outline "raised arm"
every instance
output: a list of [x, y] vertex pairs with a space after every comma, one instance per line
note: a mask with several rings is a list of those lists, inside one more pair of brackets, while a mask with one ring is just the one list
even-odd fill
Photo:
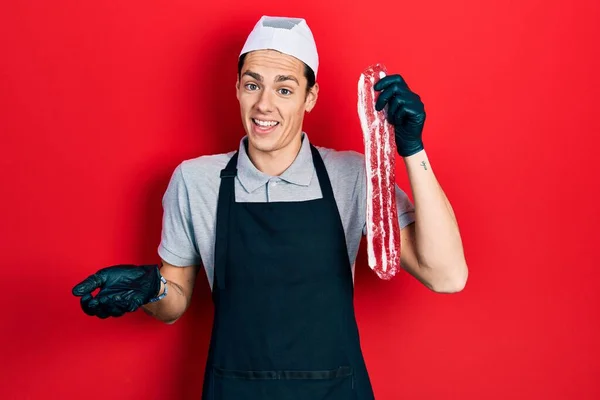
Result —
[[382, 111], [387, 105], [387, 119], [394, 127], [396, 144], [398, 153], [404, 159], [415, 202], [415, 222], [405, 227], [401, 232], [402, 242], [401, 263], [406, 270], [431, 289], [437, 292], [453, 293], [462, 290], [466, 283], [468, 274], [459, 228], [451, 205], [435, 176], [423, 145], [422, 133], [426, 117], [424, 105], [420, 97], [410, 89], [401, 75], [387, 75], [375, 84], [374, 89], [380, 91], [376, 104], [376, 111]]

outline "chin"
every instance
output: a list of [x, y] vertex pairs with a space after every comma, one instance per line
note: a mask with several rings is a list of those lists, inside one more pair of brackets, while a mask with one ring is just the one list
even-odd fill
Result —
[[276, 138], [272, 138], [260, 137], [252, 133], [248, 135], [248, 145], [257, 150], [261, 152], [268, 152], [273, 151], [277, 149], [277, 143]]
[[262, 151], [270, 151], [275, 150], [280, 142], [281, 138], [281, 132], [278, 133], [279, 129], [275, 131], [268, 134], [261, 134], [254, 131], [251, 125], [247, 132], [248, 142], [256, 149]]

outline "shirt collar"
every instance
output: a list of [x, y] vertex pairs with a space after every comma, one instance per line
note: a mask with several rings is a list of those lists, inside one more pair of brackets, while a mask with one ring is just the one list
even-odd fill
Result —
[[[297, 156], [293, 162], [279, 177], [287, 182], [301, 186], [308, 186], [310, 183], [315, 172], [309, 140], [307, 134], [302, 132], [302, 144]], [[241, 184], [249, 194], [264, 185], [273, 177], [262, 172], [256, 168], [250, 159], [246, 150], [247, 136], [244, 136], [240, 141], [237, 166], [238, 171], [237, 175]]]

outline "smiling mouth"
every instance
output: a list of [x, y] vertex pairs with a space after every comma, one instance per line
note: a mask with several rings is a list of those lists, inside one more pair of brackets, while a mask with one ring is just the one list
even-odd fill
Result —
[[257, 126], [261, 127], [262, 128], [271, 128], [278, 125], [280, 123], [276, 121], [261, 120], [253, 118], [252, 117], [252, 122]]

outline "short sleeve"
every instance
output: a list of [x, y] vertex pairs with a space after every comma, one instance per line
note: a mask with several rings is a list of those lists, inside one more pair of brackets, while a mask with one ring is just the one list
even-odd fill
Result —
[[182, 163], [174, 171], [162, 200], [163, 214], [161, 241], [158, 248], [158, 252], [161, 258], [171, 265], [180, 266], [200, 265], [201, 261], [197, 244], [194, 232], [189, 196], [182, 168]]

